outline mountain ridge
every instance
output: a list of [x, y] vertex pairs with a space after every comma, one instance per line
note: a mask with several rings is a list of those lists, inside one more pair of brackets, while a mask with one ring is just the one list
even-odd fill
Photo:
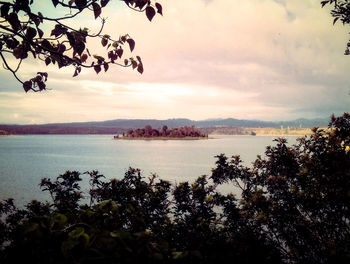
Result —
[[193, 120], [185, 118], [172, 118], [170, 119], [117, 119], [101, 121], [78, 122], [60, 123], [35, 124], [31, 125], [9, 124], [0, 124], [0, 130], [3, 130], [11, 134], [111, 134], [122, 133], [129, 129], [141, 128], [150, 125], [155, 128], [165, 125], [171, 128], [186, 126], [195, 126], [199, 128], [212, 127], [232, 127], [255, 128], [265, 128], [269, 127], [274, 128], [300, 128], [327, 127], [329, 119], [324, 118], [310, 119], [301, 118], [289, 121], [270, 121], [252, 120], [229, 118], [219, 119]]

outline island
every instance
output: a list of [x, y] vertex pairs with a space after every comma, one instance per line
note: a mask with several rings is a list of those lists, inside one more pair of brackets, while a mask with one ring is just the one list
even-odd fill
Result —
[[118, 135], [114, 136], [114, 139], [154, 139], [161, 140], [178, 139], [185, 140], [204, 139], [208, 139], [208, 134], [204, 134], [198, 129], [193, 126], [185, 126], [177, 128], [167, 129], [169, 128], [165, 125], [160, 128], [156, 129], [153, 128], [149, 125], [147, 125], [143, 128], [139, 128], [134, 130], [130, 129], [125, 133]]

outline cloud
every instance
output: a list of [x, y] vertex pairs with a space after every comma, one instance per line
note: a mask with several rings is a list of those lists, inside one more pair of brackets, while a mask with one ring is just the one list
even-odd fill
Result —
[[[30, 95], [19, 92], [15, 82], [4, 75], [0, 76], [7, 84], [0, 86], [0, 92], [9, 92], [13, 89], [15, 96], [3, 98], [1, 105], [9, 114], [0, 116], [0, 122], [13, 120], [12, 113], [18, 113], [16, 120], [23, 122], [31, 122], [32, 118], [25, 117], [24, 112], [38, 113], [37, 122], [91, 120], [100, 120], [124, 117], [131, 118], [159, 118], [186, 117], [196, 119], [221, 117], [258, 118], [266, 120], [284, 120], [302, 117], [323, 117], [348, 111], [350, 103], [349, 88], [350, 78], [348, 74], [350, 59], [342, 54], [348, 39], [347, 29], [340, 24], [332, 25], [332, 19], [327, 8], [322, 9], [318, 1], [249, 0], [243, 1], [211, 0], [213, 1], [197, 0], [190, 1], [179, 0], [175, 1], [163, 1], [164, 16], [156, 16], [152, 22], [148, 21], [144, 14], [135, 13], [119, 3], [114, 2], [103, 12], [103, 16], [108, 17], [105, 31], [118, 38], [119, 34], [129, 33], [136, 41], [135, 55], [141, 55], [146, 70], [143, 75], [129, 69], [113, 67], [106, 73], [97, 75], [93, 72], [84, 69], [80, 77], [72, 78], [73, 69], [58, 70], [53, 67], [48, 68], [49, 74], [49, 87], [54, 89], [43, 95]], [[74, 23], [79, 26], [87, 23], [93, 32], [98, 29], [98, 22], [90, 23], [92, 18], [87, 15]], [[29, 77], [33, 72], [33, 68], [42, 70], [43, 66], [39, 67], [32, 62], [23, 66], [22, 73]], [[90, 47], [97, 55], [105, 51], [97, 47], [97, 43], [91, 42]]]

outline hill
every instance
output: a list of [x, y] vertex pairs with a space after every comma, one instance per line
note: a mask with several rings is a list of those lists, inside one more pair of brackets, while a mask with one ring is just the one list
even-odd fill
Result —
[[328, 118], [322, 119], [298, 119], [290, 121], [279, 121], [275, 122], [255, 120], [244, 120], [231, 118], [223, 119], [212, 119], [196, 121], [182, 118], [183, 119], [168, 119], [164, 120], [150, 119], [119, 119], [103, 121], [93, 122], [56, 123], [31, 125], [22, 125], [0, 124], [0, 129], [10, 134], [113, 134], [124, 133], [129, 129], [134, 129], [150, 125], [156, 129], [165, 125], [171, 128], [186, 126], [194, 126], [199, 128], [218, 127], [232, 127], [255, 128], [301, 128], [324, 127], [328, 126]]

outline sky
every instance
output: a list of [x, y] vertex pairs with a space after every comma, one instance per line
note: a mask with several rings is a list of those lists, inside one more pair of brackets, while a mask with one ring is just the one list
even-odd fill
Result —
[[[350, 56], [343, 56], [349, 35], [350, 28], [338, 23], [333, 26], [329, 8], [321, 8], [320, 1], [310, 0], [180, 0], [172, 1], [158, 0], [163, 6], [163, 16], [156, 15], [151, 23], [143, 13], [134, 12], [118, 1], [113, 1], [101, 13], [107, 20], [104, 32], [116, 38], [127, 33], [137, 42], [132, 56], [141, 55], [145, 70], [142, 76], [136, 71], [115, 66], [110, 68], [108, 72], [96, 74], [93, 70], [85, 70], [77, 77], [72, 77], [74, 68], [67, 68], [59, 70], [55, 67], [47, 67], [41, 62], [29, 60], [22, 65], [19, 75], [24, 79], [32, 77], [39, 71], [47, 71], [49, 75], [47, 86], [50, 90], [39, 93], [25, 93], [20, 85], [7, 70], [0, 69], [0, 123], [34, 124], [60, 122], [99, 121], [123, 118], [134, 119], [138, 118], [153, 119], [186, 118], [197, 120], [217, 118], [259, 119], [268, 121], [289, 120], [300, 118], [327, 118], [333, 113], [339, 115], [350, 110]], [[99, 28], [99, 21], [94, 19], [92, 13], [87, 13], [70, 23], [76, 27], [87, 27], [93, 32]], [[49, 2], [37, 1], [37, 8], [55, 15], [54, 11], [47, 6]], [[95, 54], [102, 54], [103, 50], [91, 41], [88, 48]]]

